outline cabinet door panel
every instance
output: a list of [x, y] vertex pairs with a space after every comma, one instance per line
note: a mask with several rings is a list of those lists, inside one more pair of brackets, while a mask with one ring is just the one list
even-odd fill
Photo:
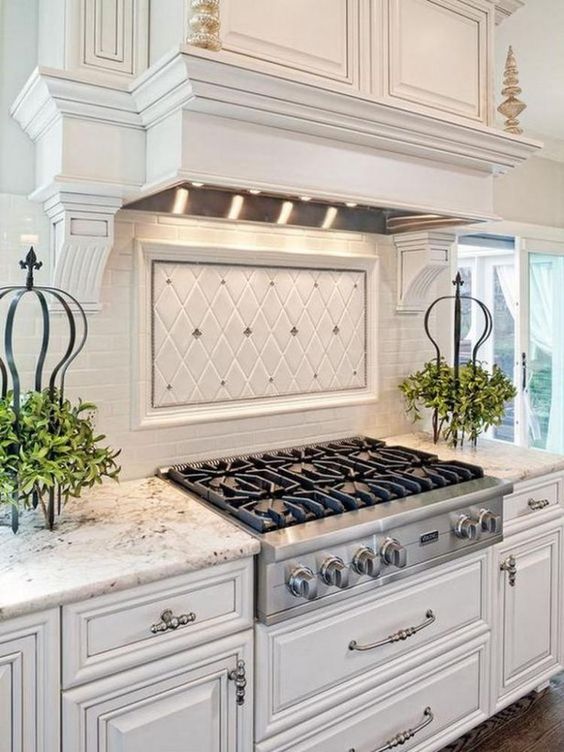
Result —
[[351, 82], [353, 53], [357, 48], [358, 29], [355, 22], [358, 0], [310, 0], [306, 3], [301, 0], [270, 0], [264, 3], [253, 0], [222, 0], [222, 34], [224, 51], [254, 59], [277, 64], [309, 74], [344, 82]]
[[487, 13], [470, 7], [455, 0], [389, 0], [389, 96], [468, 118], [488, 122], [488, 74], [489, 56], [488, 31], [489, 17]]
[[[211, 643], [204, 648], [197, 648], [168, 657], [105, 679], [101, 679], [63, 693], [63, 748], [71, 752], [184, 752], [241, 752], [252, 747], [252, 633], [248, 632]], [[237, 705], [236, 686], [229, 674], [236, 669], [239, 659], [245, 662], [247, 684], [244, 705]]]
[[52, 611], [0, 622], [0, 752], [59, 752], [59, 709], [60, 704], [58, 675], [59, 667], [59, 649], [58, 612]]
[[499, 566], [509, 562], [509, 556], [515, 557], [516, 575], [513, 586], [508, 572], [500, 569], [501, 644], [500, 657], [499, 698], [512, 697], [512, 693], [525, 691], [541, 681], [552, 669], [556, 670], [559, 663], [560, 595], [561, 571], [560, 533], [556, 532], [512, 548], [504, 547], [499, 558]]

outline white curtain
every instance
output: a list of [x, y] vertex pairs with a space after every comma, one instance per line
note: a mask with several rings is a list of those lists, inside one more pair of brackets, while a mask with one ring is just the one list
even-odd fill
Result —
[[[517, 290], [515, 268], [514, 262], [510, 264], [501, 264], [496, 266], [498, 277], [506, 305], [514, 321], [517, 326]], [[528, 392], [525, 392], [524, 397], [525, 418], [530, 432], [533, 439], [537, 440], [541, 438], [541, 427], [537, 417], [532, 409]]]
[[[537, 348], [551, 357], [551, 401], [546, 446], [547, 450], [560, 453], [564, 451], [564, 300], [562, 294], [564, 287], [564, 257], [532, 254], [530, 258], [530, 336], [532, 349]], [[534, 436], [534, 425], [530, 423], [530, 427]], [[529, 354], [533, 360], [535, 356], [534, 351]]]

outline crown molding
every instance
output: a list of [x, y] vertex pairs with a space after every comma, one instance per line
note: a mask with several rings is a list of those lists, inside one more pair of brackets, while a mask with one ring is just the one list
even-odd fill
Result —
[[495, 12], [496, 24], [500, 24], [506, 19], [525, 5], [525, 0], [490, 0], [495, 3]]

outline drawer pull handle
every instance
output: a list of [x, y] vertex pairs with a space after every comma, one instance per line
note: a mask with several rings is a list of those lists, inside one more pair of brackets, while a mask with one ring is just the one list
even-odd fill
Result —
[[516, 584], [517, 568], [515, 556], [511, 555], [500, 565], [500, 570], [508, 572], [508, 580], [510, 587], [515, 587]]
[[229, 680], [235, 682], [236, 692], [236, 701], [237, 705], [243, 705], [245, 702], [246, 688], [247, 684], [246, 673], [246, 665], [244, 660], [238, 660], [236, 669], [229, 672], [228, 677]]
[[550, 501], [547, 499], [538, 499], [530, 498], [528, 501], [528, 505], [531, 510], [536, 511], [544, 509], [550, 505]]
[[401, 629], [382, 640], [371, 644], [364, 645], [360, 645], [354, 640], [349, 643], [349, 650], [354, 651], [367, 651], [390, 644], [408, 639], [435, 622], [436, 616], [430, 608], [425, 615], [425, 621], [417, 626]]
[[[422, 721], [416, 726], [399, 733], [388, 741], [382, 746], [373, 751], [375, 752], [386, 752], [404, 744], [434, 721], [434, 715], [430, 707], [424, 709], [424, 720]], [[351, 748], [348, 752], [356, 752], [355, 748]]]
[[161, 621], [152, 625], [151, 628], [151, 633], [156, 634], [166, 632], [170, 630], [175, 631], [178, 627], [187, 625], [194, 622], [196, 619], [196, 614], [192, 612], [175, 617], [170, 609], [165, 609], [161, 615]]

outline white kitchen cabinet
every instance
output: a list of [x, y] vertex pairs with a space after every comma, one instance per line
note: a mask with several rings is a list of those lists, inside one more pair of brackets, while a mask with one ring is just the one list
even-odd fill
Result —
[[[371, 14], [372, 29], [371, 40], [379, 45], [378, 34], [381, 27], [386, 29], [384, 49], [386, 63], [384, 95], [396, 103], [443, 113], [448, 116], [455, 116], [486, 123], [490, 122], [490, 81], [492, 73], [491, 38], [494, 22], [493, 9], [480, 2], [467, 2], [463, 0], [385, 0], [381, 14]], [[378, 56], [373, 54], [371, 58], [373, 67]]]
[[[322, 715], [313, 722], [305, 724], [256, 745], [256, 752], [370, 752], [377, 749], [391, 749], [402, 745], [408, 740], [408, 748], [435, 752], [487, 717], [488, 691], [487, 682], [482, 681], [488, 658], [488, 644], [482, 637], [450, 651], [433, 661], [426, 661], [415, 671], [404, 672], [393, 682], [381, 684], [374, 692], [360, 692], [352, 702], [344, 703], [336, 702], [332, 710]], [[412, 734], [402, 741], [404, 734]]]
[[496, 658], [493, 664], [494, 670], [493, 683], [496, 701], [494, 712], [545, 682], [561, 668], [562, 596], [562, 520], [558, 517], [552, 520], [515, 535], [510, 535], [496, 550], [497, 571]]
[[0, 623], [0, 752], [59, 752], [59, 652], [58, 611], [51, 611]]
[[324, 85], [352, 87], [356, 85], [358, 74], [358, 14], [359, 0], [310, 0], [306, 3], [301, 0], [271, 0], [267, 3], [250, 0], [222, 0], [221, 10], [223, 51], [221, 55], [227, 62], [255, 67], [306, 82], [312, 82]]
[[252, 634], [251, 630], [118, 674], [63, 693], [63, 750], [70, 752], [234, 752], [249, 752], [252, 748]]

